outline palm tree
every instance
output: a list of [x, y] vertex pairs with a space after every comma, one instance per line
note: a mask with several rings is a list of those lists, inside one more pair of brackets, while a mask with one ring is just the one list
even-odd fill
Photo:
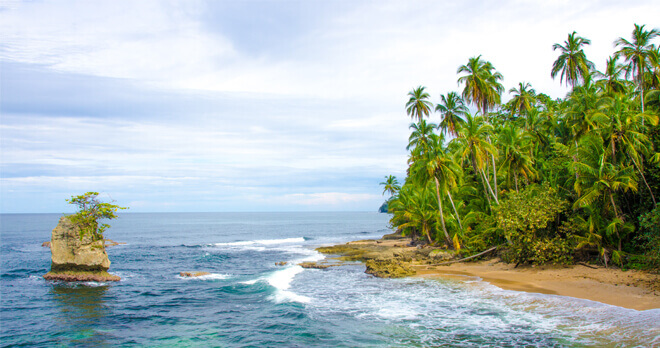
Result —
[[411, 90], [408, 94], [410, 97], [409, 101], [406, 104], [406, 110], [408, 115], [412, 118], [416, 118], [420, 120], [425, 116], [429, 116], [432, 106], [431, 102], [429, 101], [430, 95], [425, 91], [425, 87], [419, 86], [415, 89]]
[[[607, 144], [610, 152], [605, 154], [611, 156], [612, 163], [622, 163], [624, 159], [619, 157], [624, 157], [630, 160], [645, 184], [651, 196], [654, 207], [658, 206], [652, 191], [647, 181], [642, 168], [643, 155], [649, 156], [653, 145], [649, 138], [645, 133], [644, 127], [640, 125], [640, 120], [644, 120], [651, 125], [656, 126], [658, 123], [658, 116], [646, 113], [637, 113], [626, 97], [622, 96], [614, 96], [616, 97], [603, 99], [598, 111], [594, 116], [609, 119], [605, 126], [601, 128], [601, 132]], [[620, 154], [624, 156], [616, 156]]]
[[433, 206], [434, 196], [426, 185], [420, 187], [412, 185], [404, 185], [399, 198], [393, 202], [394, 213], [392, 218], [393, 224], [401, 228], [404, 234], [411, 234], [414, 240], [419, 232], [422, 236], [426, 236], [429, 244], [433, 244], [433, 238], [432, 236], [437, 217], [437, 211]]
[[[581, 161], [574, 162], [573, 166], [575, 171], [580, 173], [579, 179], [575, 184], [575, 190], [579, 197], [573, 204], [574, 209], [589, 206], [595, 203], [600, 203], [606, 209], [611, 210], [613, 218], [623, 221], [623, 216], [617, 206], [614, 197], [615, 193], [628, 190], [637, 191], [637, 184], [632, 166], [624, 167], [608, 162], [606, 154], [603, 150], [604, 148], [602, 139], [597, 136], [590, 135], [583, 139], [584, 146], [581, 147]], [[618, 230], [614, 230], [618, 241], [618, 250], [621, 251], [621, 247], [622, 239]]]
[[621, 47], [615, 54], [617, 56], [623, 56], [628, 63], [627, 67], [626, 76], [633, 74], [639, 88], [641, 101], [641, 109], [644, 113], [644, 85], [643, 80], [644, 72], [648, 70], [649, 64], [649, 59], [652, 55], [653, 46], [651, 42], [654, 38], [660, 36], [660, 32], [657, 28], [649, 31], [644, 30], [644, 25], [640, 26], [636, 24], [632, 34], [632, 42], [621, 37], [615, 41], [615, 47]]
[[510, 124], [504, 128], [500, 134], [500, 139], [498, 143], [501, 147], [502, 165], [506, 170], [507, 174], [507, 185], [511, 188], [511, 179], [514, 180], [516, 192], [519, 192], [518, 178], [520, 174], [528, 181], [536, 178], [536, 172], [533, 167], [534, 160], [531, 154], [531, 147], [530, 136], [520, 129], [515, 127], [513, 124]]
[[[461, 172], [460, 168], [446, 152], [443, 147], [443, 137], [434, 134], [430, 137], [428, 151], [417, 160], [413, 169], [413, 176], [421, 183], [425, 183], [431, 181], [435, 184], [436, 195], [441, 226], [445, 237], [445, 241], [448, 247], [452, 248], [452, 242], [447, 230], [444, 215], [442, 200], [443, 195], [447, 195], [451, 197], [449, 191], [452, 187], [456, 187]], [[452, 199], [450, 199], [453, 209], [460, 228], [462, 229], [459, 216]]]
[[[501, 100], [501, 94], [505, 88], [498, 82], [503, 78], [501, 74], [495, 71], [493, 66], [490, 62], [481, 60], [481, 56], [469, 58], [467, 65], [460, 66], [456, 73], [467, 73], [458, 79], [458, 83], [464, 83], [463, 97], [466, 101], [474, 104], [481, 110], [484, 117], [487, 117], [488, 110], [499, 104]], [[497, 169], [494, 154], [491, 155], [494, 185], [494, 194], [497, 200], [498, 189], [497, 186]], [[487, 140], [490, 144], [490, 138], [488, 135]]]
[[498, 205], [499, 202], [497, 197], [490, 186], [483, 169], [489, 155], [493, 155], [495, 149], [491, 143], [486, 140], [488, 133], [493, 130], [492, 126], [483, 123], [481, 117], [473, 117], [469, 112], [466, 116], [466, 122], [459, 132], [459, 137], [452, 140], [456, 148], [458, 157], [462, 160], [469, 159], [473, 169], [475, 176], [480, 177], [482, 182], [486, 198], [490, 201], [490, 192]]
[[511, 111], [511, 115], [517, 114], [522, 116], [523, 115], [527, 115], [534, 106], [536, 102], [536, 92], [529, 83], [521, 82], [520, 81], [518, 89], [512, 87], [508, 92], [513, 94], [513, 98], [509, 102], [510, 107]]
[[462, 95], [466, 102], [475, 104], [482, 112], [485, 117], [488, 110], [500, 103], [501, 94], [505, 88], [498, 82], [503, 78], [501, 74], [497, 72], [493, 72], [494, 68], [490, 62], [481, 60], [481, 56], [476, 56], [469, 59], [467, 64], [459, 67], [457, 71], [458, 74], [465, 73], [467, 74], [458, 78], [458, 83], [465, 83]]
[[424, 151], [423, 149], [427, 146], [428, 138], [433, 134], [433, 130], [437, 126], [433, 123], [428, 123], [423, 119], [416, 123], [411, 123], [409, 128], [413, 130], [409, 138], [409, 142], [406, 148], [407, 150], [414, 149], [418, 147], [423, 148], [419, 151]]
[[468, 113], [468, 110], [464, 103], [463, 99], [459, 96], [457, 92], [451, 92], [446, 95], [441, 95], [441, 103], [437, 104], [435, 111], [440, 112], [442, 116], [442, 120], [438, 126], [446, 135], [447, 132], [457, 138], [459, 127], [465, 122], [461, 116], [463, 116]]
[[608, 58], [606, 64], [606, 68], [604, 72], [595, 71], [595, 75], [602, 79], [596, 83], [602, 85], [604, 90], [609, 94], [620, 93], [625, 92], [626, 88], [626, 81], [620, 77], [625, 73], [625, 68], [622, 64], [618, 63], [618, 56], [613, 56]]
[[580, 82], [585, 80], [589, 74], [590, 70], [594, 68], [594, 64], [586, 58], [583, 47], [590, 44], [590, 40], [577, 36], [575, 31], [567, 36], [568, 37], [563, 46], [557, 43], [553, 45], [553, 50], [560, 50], [561, 54], [553, 64], [550, 76], [554, 79], [560, 72], [560, 82], [564, 82], [574, 88]]
[[384, 186], [383, 196], [387, 191], [391, 196], [393, 196], [400, 190], [400, 186], [398, 181], [396, 177], [392, 175], [390, 175], [385, 177], [385, 181], [379, 184]]

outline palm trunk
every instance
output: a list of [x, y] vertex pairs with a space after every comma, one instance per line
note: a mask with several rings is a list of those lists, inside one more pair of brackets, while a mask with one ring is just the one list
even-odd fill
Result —
[[[496, 203], [497, 204], [499, 205], [499, 202], [497, 197], [493, 191], [493, 190], [488, 180], [483, 180], [485, 181], [490, 192]], [[482, 172], [481, 172], [485, 179], [485, 174], [482, 169]]]
[[[497, 202], [498, 187], [497, 189], [497, 178], [496, 163], [494, 157], [494, 156], [491, 152], [491, 156], [493, 168], [493, 176], [494, 180], [495, 196]], [[487, 138], [488, 143], [492, 145], [492, 143], [489, 135]]]
[[[613, 207], [614, 213], [616, 218], [619, 218], [617, 208], [614, 201], [613, 197], [612, 192], [609, 192], [610, 200]], [[620, 235], [618, 229], [615, 229], [616, 234], [618, 239], [618, 251], [621, 252], [621, 245], [622, 243]]]
[[493, 153], [492, 155], [491, 153], [491, 157], [493, 165], [493, 173], [494, 183], [495, 195], [497, 201], [498, 190], [497, 179], [497, 177], [496, 164]]
[[450, 193], [451, 192], [447, 192], [449, 199], [453, 209], [460, 228], [462, 232], [463, 229], [459, 214], [458, 213], [456, 208], [452, 197]]
[[[578, 147], [578, 143], [576, 138], [574, 138], [574, 141], [576, 149], [576, 154], [577, 154]], [[574, 155], [572, 156], [574, 164], [575, 163], [578, 162], [577, 155]], [[576, 179], [576, 182], [579, 178], [579, 175], [577, 171], [576, 171], [575, 175]]]
[[490, 197], [488, 193], [485, 181], [486, 181], [484, 177], [480, 175], [480, 173], [477, 169], [476, 158], [474, 153], [474, 149], [475, 148], [471, 147], [471, 161], [475, 175], [476, 176], [481, 177], [481, 179], [483, 186], [484, 194], [486, 197], [489, 205], [490, 207]]
[[451, 248], [452, 246], [451, 240], [448, 234], [446, 227], [443, 213], [443, 209], [441, 199], [439, 188], [439, 183], [438, 178], [434, 176], [436, 188], [436, 192], [437, 196], [442, 227], [448, 248]]
[[518, 182], [518, 173], [516, 172], [514, 172], [514, 179], [515, 183], [516, 193], [519, 193]]
[[657, 204], [655, 198], [651, 189], [644, 176], [643, 172], [640, 167], [632, 157], [633, 156], [629, 156], [643, 179], [644, 182], [649, 191], [652, 198], [653, 204], [654, 204], [654, 208], [657, 208]]

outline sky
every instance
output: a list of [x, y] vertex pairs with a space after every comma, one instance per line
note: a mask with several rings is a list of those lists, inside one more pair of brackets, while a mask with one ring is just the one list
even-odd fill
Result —
[[[614, 51], [613, 42], [619, 37], [630, 37], [634, 24], [658, 25], [658, 1], [514, 1], [347, 1], [205, 1], [199, 0], [24, 1], [0, 0], [0, 213], [61, 213], [74, 211], [64, 200], [87, 191], [99, 191], [101, 199], [129, 207], [131, 212], [336, 211], [375, 211], [385, 199], [380, 184], [386, 175], [405, 176], [410, 119], [405, 112], [408, 91], [424, 85], [435, 105], [441, 94], [461, 90], [456, 69], [478, 54], [493, 64], [504, 77], [502, 82], [507, 91], [522, 81], [555, 98], [565, 96], [567, 89], [550, 76], [551, 65], [558, 55], [551, 45], [563, 42], [572, 30], [592, 41], [584, 51], [599, 69]], [[440, 122], [437, 112], [429, 120]]]

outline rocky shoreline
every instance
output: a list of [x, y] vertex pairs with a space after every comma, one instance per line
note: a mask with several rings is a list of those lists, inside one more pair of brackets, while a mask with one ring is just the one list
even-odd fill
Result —
[[427, 246], [413, 246], [410, 239], [392, 233], [378, 240], [362, 240], [334, 246], [320, 247], [315, 250], [330, 256], [327, 262], [344, 261], [360, 261], [366, 264], [366, 273], [385, 278], [396, 278], [413, 276], [429, 278], [453, 279], [461, 281], [478, 279], [492, 284], [506, 290], [533, 292], [581, 298], [632, 309], [641, 310], [660, 308], [660, 275], [640, 271], [582, 265], [562, 266], [518, 266], [505, 263], [493, 255], [488, 259], [480, 261], [456, 262], [459, 258], [455, 252]]

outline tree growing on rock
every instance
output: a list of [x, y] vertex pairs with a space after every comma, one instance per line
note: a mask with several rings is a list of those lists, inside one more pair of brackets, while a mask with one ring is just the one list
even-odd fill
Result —
[[78, 212], [69, 216], [70, 221], [79, 227], [81, 241], [83, 236], [89, 234], [94, 241], [103, 239], [103, 232], [111, 225], [104, 223], [100, 223], [100, 219], [113, 219], [117, 218], [116, 212], [119, 210], [124, 210], [129, 208], [117, 205], [110, 203], [103, 202], [98, 199], [99, 192], [88, 192], [84, 194], [72, 197], [66, 200], [68, 203], [78, 206]]

